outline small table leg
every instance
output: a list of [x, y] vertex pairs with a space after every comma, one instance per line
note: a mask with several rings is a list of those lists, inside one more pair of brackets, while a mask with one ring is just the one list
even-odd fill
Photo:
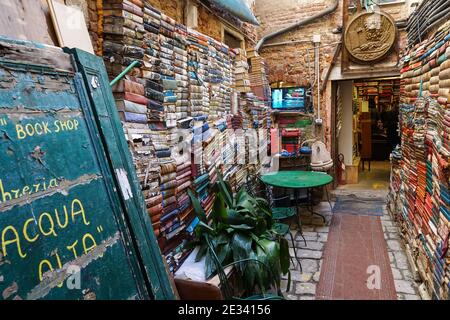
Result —
[[[305, 237], [303, 236], [301, 220], [300, 213], [299, 203], [299, 199], [298, 190], [294, 189], [295, 204], [296, 204], [297, 215], [298, 231], [303, 239], [306, 247], [307, 243]], [[302, 265], [300, 259], [297, 254], [296, 248], [296, 244], [294, 240], [294, 238], [292, 234], [289, 229], [289, 233], [292, 241], [294, 253], [296, 259], [299, 265], [300, 270], [301, 274], [303, 272]]]
[[310, 188], [307, 189], [309, 204], [308, 210], [312, 213], [310, 214], [315, 215], [321, 217], [325, 225], [326, 221], [326, 218], [322, 215], [314, 211], [314, 207], [312, 193]]
[[298, 190], [296, 189], [294, 189], [294, 194], [296, 207], [297, 213], [297, 218], [298, 230], [300, 234], [300, 235], [303, 239], [305, 246], [307, 246], [307, 243], [305, 237], [303, 236], [301, 218], [300, 214], [299, 197]]
[[297, 222], [300, 232], [301, 230], [301, 223], [300, 212], [299, 201], [299, 197], [298, 190], [296, 189], [294, 189], [295, 205], [296, 203], [297, 219], [298, 220]]
[[331, 212], [333, 211], [333, 208], [331, 204], [329, 192], [327, 186], [324, 186], [326, 194], [327, 200], [329, 204]]

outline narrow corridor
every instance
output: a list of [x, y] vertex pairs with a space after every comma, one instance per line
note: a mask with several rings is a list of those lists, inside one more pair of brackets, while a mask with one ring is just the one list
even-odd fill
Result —
[[[327, 201], [321, 203], [314, 209], [326, 217], [325, 226], [320, 218], [311, 216], [306, 210], [302, 212], [303, 233], [307, 242], [306, 248], [297, 230], [296, 234], [296, 242], [303, 269], [302, 273], [296, 262], [291, 270], [292, 280], [290, 291], [285, 295], [289, 299], [301, 300], [324, 299], [352, 299], [369, 300], [373, 299], [394, 300], [419, 300], [418, 288], [411, 271], [398, 229], [387, 211], [385, 201], [387, 193], [389, 174], [389, 162], [374, 162], [371, 167], [371, 171], [364, 171], [359, 185], [346, 185], [333, 191], [332, 201], [333, 213]], [[335, 202], [352, 196], [359, 204], [356, 211]], [[287, 282], [286, 278], [283, 283], [285, 290]]]
[[[34, 1], [0, 0], [0, 247], [0, 300], [176, 300], [181, 309], [164, 307], [166, 317], [172, 312], [180, 318], [218, 318], [231, 315], [275, 317], [277, 310], [290, 312], [275, 300], [314, 300], [325, 304], [332, 300], [450, 300], [450, 0], [46, 0]], [[193, 300], [222, 300], [218, 309], [211, 303], [199, 304]]]

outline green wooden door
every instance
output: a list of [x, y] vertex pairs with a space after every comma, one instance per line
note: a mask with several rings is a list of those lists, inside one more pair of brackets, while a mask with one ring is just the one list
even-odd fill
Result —
[[138, 249], [138, 255], [144, 267], [145, 276], [149, 279], [151, 291], [156, 299], [174, 299], [174, 293], [168, 278], [167, 271], [163, 263], [161, 252], [154, 234], [152, 224], [147, 212], [145, 201], [138, 181], [133, 162], [117, 110], [104, 63], [101, 58], [78, 49], [65, 50], [73, 55], [79, 70], [83, 77], [90, 101], [92, 110], [99, 129], [101, 139], [106, 150], [106, 154], [110, 165], [113, 169], [116, 183], [122, 191], [120, 194], [126, 209], [130, 228], [133, 234], [133, 238]]
[[129, 171], [124, 168], [113, 168], [103, 142], [106, 127], [100, 132], [81, 73], [77, 72], [73, 56], [58, 49], [31, 43], [0, 38], [0, 299], [127, 299], [170, 298], [170, 294], [164, 295], [159, 293], [160, 284], [150, 285], [151, 281], [144, 270], [149, 264], [142, 263], [124, 200], [135, 198]]

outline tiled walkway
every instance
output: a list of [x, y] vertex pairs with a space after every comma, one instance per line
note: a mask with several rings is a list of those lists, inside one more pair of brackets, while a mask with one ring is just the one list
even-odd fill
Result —
[[[379, 217], [356, 216], [334, 217], [327, 202], [323, 202], [314, 209], [326, 217], [326, 224], [319, 217], [313, 217], [307, 212], [302, 211], [303, 233], [307, 241], [306, 248], [296, 229], [296, 245], [302, 263], [303, 273], [295, 262], [291, 269], [292, 281], [290, 291], [285, 294], [286, 298], [295, 300], [320, 299], [420, 299], [416, 284], [413, 279], [403, 246], [400, 239], [398, 230], [385, 208], [383, 216]], [[376, 190], [350, 190], [346, 188], [336, 190], [334, 194], [355, 194], [364, 197], [385, 197], [387, 192], [384, 188]], [[370, 282], [375, 288], [367, 289], [367, 282], [370, 276], [380, 271], [381, 289], [377, 290], [377, 283], [375, 278], [370, 278]], [[367, 266], [380, 266], [379, 270], [370, 269], [371, 274], [367, 273]], [[327, 290], [334, 285], [337, 289], [331, 293], [326, 294]], [[285, 291], [287, 282], [285, 277], [282, 284]], [[336, 265], [326, 263], [334, 260]], [[341, 232], [336, 232], [336, 228], [341, 228]]]

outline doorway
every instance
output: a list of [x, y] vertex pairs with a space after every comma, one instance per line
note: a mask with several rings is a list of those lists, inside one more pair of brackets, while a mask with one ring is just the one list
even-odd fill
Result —
[[339, 81], [337, 85], [336, 100], [336, 125], [337, 153], [345, 165], [345, 183], [341, 183], [341, 188], [382, 189], [387, 189], [389, 185], [390, 171], [390, 154], [400, 142], [398, 127], [399, 116], [400, 82], [399, 77], [390, 77], [388, 78], [379, 78]]

